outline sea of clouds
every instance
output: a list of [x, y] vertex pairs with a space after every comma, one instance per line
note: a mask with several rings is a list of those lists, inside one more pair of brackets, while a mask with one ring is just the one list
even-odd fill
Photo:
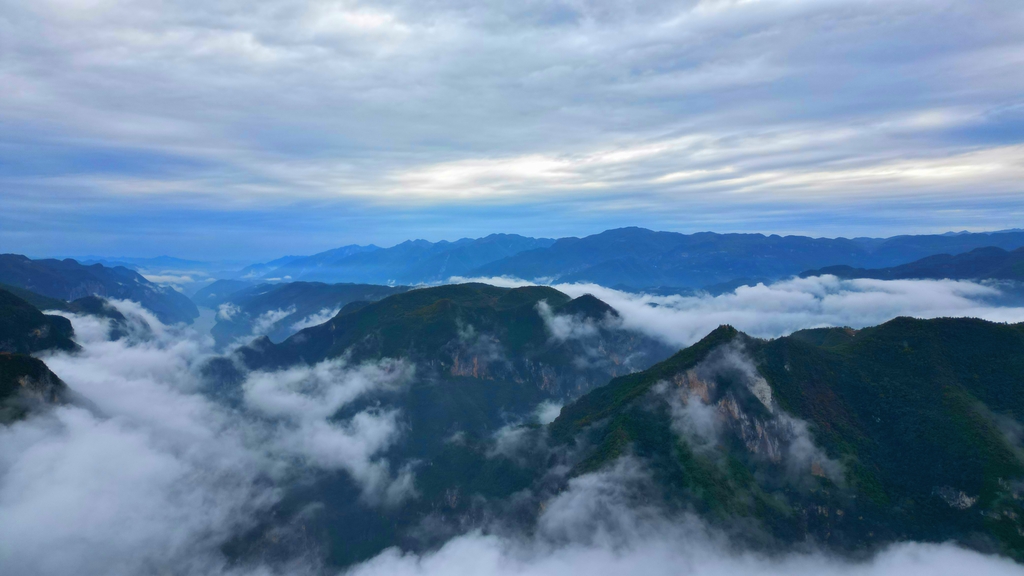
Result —
[[[587, 283], [557, 284], [552, 286], [573, 298], [590, 293], [615, 308], [621, 316], [622, 327], [648, 334], [674, 346], [684, 347], [692, 344], [720, 325], [728, 324], [752, 336], [766, 338], [783, 336], [800, 329], [831, 326], [867, 327], [880, 324], [899, 316], [922, 318], [949, 317], [975, 317], [992, 321], [1017, 323], [1024, 321], [1024, 307], [1004, 304], [1013, 301], [1007, 293], [1008, 287], [956, 280], [884, 280], [862, 279], [845, 280], [829, 275], [790, 279], [768, 284], [740, 287], [724, 294], [668, 295], [636, 294]], [[452, 278], [453, 282], [478, 281], [500, 286], [516, 287], [537, 284], [515, 278], [500, 277], [496, 278]], [[564, 332], [571, 329], [559, 326]]]
[[84, 400], [0, 429], [0, 574], [69, 574], [218, 573], [229, 569], [220, 547], [252, 528], [292, 484], [314, 474], [333, 471], [347, 473], [360, 488], [367, 503], [383, 506], [412, 495], [412, 476], [392, 468], [380, 454], [402, 435], [396, 412], [368, 408], [343, 421], [331, 418], [336, 411], [368, 393], [400, 390], [414, 374], [414, 367], [395, 360], [349, 367], [341, 359], [275, 372], [249, 372], [241, 384], [241, 406], [229, 407], [206, 396], [202, 365], [212, 357], [213, 340], [188, 328], [167, 326], [131, 301], [112, 303], [131, 320], [132, 334], [118, 341], [107, 341], [107, 321], [70, 314], [82, 352], [45, 355], [43, 360]]
[[[340, 569], [323, 567], [307, 549], [273, 563], [233, 564], [223, 548], [259, 524], [292, 486], [320, 473], [346, 474], [361, 488], [361, 504], [387, 508], [417, 495], [412, 467], [385, 459], [386, 449], [402, 439], [401, 413], [375, 406], [338, 421], [332, 415], [367, 394], [400, 394], [416, 376], [415, 366], [393, 360], [353, 366], [339, 360], [269, 372], [244, 372], [238, 406], [212, 399], [201, 366], [214, 355], [212, 338], [187, 327], [165, 326], [135, 303], [113, 303], [131, 320], [129, 337], [108, 342], [106, 321], [70, 314], [82, 352], [45, 355], [43, 360], [84, 399], [79, 405], [61, 407], [0, 429], [0, 574], [262, 574], [337, 573]], [[362, 576], [411, 574], [538, 575], [574, 573], [886, 575], [909, 574], [1024, 574], [1018, 564], [944, 544], [902, 543], [857, 562], [813, 550], [768, 555], [741, 550], [693, 516], [666, 518], [631, 496], [631, 486], [646, 481], [642, 464], [624, 459], [615, 468], [573, 479], [567, 490], [545, 502], [536, 530], [527, 534], [506, 530], [482, 530], [461, 534], [435, 550], [415, 553], [392, 549], [343, 572]], [[802, 328], [826, 325], [868, 326], [899, 316], [975, 316], [1000, 321], [1023, 321], [1024, 309], [999, 305], [998, 288], [968, 282], [841, 280], [825, 276], [747, 287], [719, 296], [654, 296], [630, 294], [592, 285], [556, 286], [573, 297], [590, 292], [619, 310], [624, 328], [641, 330], [682, 347], [725, 322], [756, 336], [774, 337]], [[558, 406], [538, 406], [538, 419], [550, 420]]]

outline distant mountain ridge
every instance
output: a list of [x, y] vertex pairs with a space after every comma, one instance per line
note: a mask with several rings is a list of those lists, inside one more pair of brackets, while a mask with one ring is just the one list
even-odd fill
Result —
[[841, 265], [866, 268], [892, 267], [937, 254], [958, 254], [982, 247], [995, 247], [1009, 250], [1024, 247], [1024, 232], [1016, 230], [986, 233], [959, 233], [936, 235], [906, 235], [887, 238], [818, 238], [776, 235], [660, 232], [635, 227], [610, 230], [581, 238], [542, 239], [496, 234], [484, 238], [432, 243], [424, 240], [410, 240], [387, 249], [370, 246], [348, 246], [307, 257], [286, 257], [277, 265], [255, 265], [246, 269], [249, 276], [278, 280], [316, 280], [330, 282], [428, 284], [448, 281], [452, 277], [483, 277], [504, 276], [551, 283], [568, 282], [591, 283], [628, 290], [699, 289], [742, 281], [773, 281], [818, 268]]
[[622, 228], [583, 238], [562, 238], [547, 248], [523, 252], [472, 270], [471, 276], [509, 276], [531, 280], [541, 278], [554, 282], [592, 282], [602, 285], [636, 290], [664, 286], [694, 288], [729, 282], [738, 278], [780, 279], [814, 268], [832, 265], [876, 267], [897, 265], [937, 253], [959, 253], [985, 246], [1013, 249], [1024, 246], [1024, 233], [978, 234], [951, 236], [899, 236], [879, 241], [872, 239], [837, 239], [751, 234], [720, 234], [707, 232], [687, 235], [669, 232], [655, 232], [640, 228]]
[[107, 267], [100, 264], [85, 266], [72, 259], [58, 260], [49, 259], [32, 260], [24, 256], [12, 254], [1, 254], [0, 259], [0, 282], [28, 290], [46, 297], [70, 301], [91, 295], [136, 301], [154, 313], [162, 322], [170, 324], [182, 322], [190, 323], [200, 314], [196, 305], [184, 295], [169, 287], [160, 286], [149, 281], [135, 271], [122, 267]]
[[[306, 257], [290, 258], [280, 265], [260, 272], [262, 276], [283, 279], [331, 282], [346, 282], [380, 284], [414, 284], [446, 281], [451, 277], [463, 275], [480, 266], [529, 250], [550, 246], [556, 240], [541, 238], [531, 238], [510, 234], [493, 234], [484, 238], [434, 242], [423, 240], [410, 240], [389, 248], [351, 245]], [[262, 270], [258, 266], [249, 267], [251, 271]]]
[[1009, 251], [996, 247], [983, 247], [958, 255], [938, 254], [895, 267], [872, 269], [855, 268], [848, 266], [833, 266], [801, 273], [802, 277], [817, 276], [829, 274], [846, 279], [863, 278], [893, 280], [900, 279], [943, 279], [972, 280], [987, 279], [1024, 281], [1024, 247]]

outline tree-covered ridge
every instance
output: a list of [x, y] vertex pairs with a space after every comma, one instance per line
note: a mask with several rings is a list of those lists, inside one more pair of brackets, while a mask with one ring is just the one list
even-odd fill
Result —
[[953, 255], [941, 254], [930, 256], [910, 263], [888, 268], [868, 269], [839, 265], [805, 272], [800, 275], [805, 277], [829, 274], [842, 278], [864, 278], [890, 280], [905, 279], [937, 279], [982, 280], [986, 279], [1020, 281], [1024, 281], [1024, 247], [1009, 251], [994, 246], [978, 248], [966, 253]]
[[[72, 339], [74, 334], [71, 322], [62, 316], [45, 315], [27, 301], [4, 289], [0, 289], [0, 424], [6, 424], [24, 417], [31, 409], [40, 406], [66, 402], [69, 397], [68, 388], [42, 361], [29, 355], [49, 350], [76, 351], [79, 347]], [[46, 301], [37, 297], [36, 301]]]
[[310, 364], [345, 355], [354, 362], [383, 358], [403, 358], [414, 362], [422, 373], [440, 377], [464, 377], [525, 383], [537, 386], [556, 396], [574, 396], [607, 382], [614, 375], [628, 374], [669, 355], [668, 347], [638, 333], [617, 329], [617, 312], [590, 295], [574, 299], [550, 287], [534, 286], [510, 289], [481, 284], [460, 284], [418, 289], [390, 296], [378, 302], [346, 308], [328, 322], [303, 330], [278, 345], [262, 339], [239, 351], [252, 367], [283, 367], [299, 362]]
[[[221, 299], [217, 323], [211, 331], [219, 346], [240, 338], [252, 337], [254, 330], [259, 330], [259, 335], [266, 335], [274, 341], [281, 341], [298, 331], [295, 326], [323, 314], [328, 315], [353, 302], [376, 301], [391, 295], [406, 291], [409, 287], [343, 283], [329, 284], [318, 282], [293, 282], [284, 284], [264, 284], [243, 288]], [[322, 323], [326, 318], [312, 321], [316, 324]]]
[[[614, 376], [644, 368], [671, 354], [668, 348], [654, 340], [622, 329], [617, 311], [591, 295], [572, 298], [549, 287], [502, 288], [481, 284], [462, 284], [410, 290], [372, 303], [353, 303], [328, 322], [302, 331], [278, 345], [262, 338], [238, 352], [251, 369], [268, 370], [334, 361], [352, 366], [396, 361], [412, 368], [415, 375], [401, 391], [370, 394], [347, 406], [333, 417], [342, 421], [364, 410], [397, 410], [404, 430], [400, 439], [385, 453], [389, 461], [407, 463], [414, 468], [416, 496], [387, 511], [360, 504], [359, 492], [346, 474], [326, 476], [283, 503], [280, 515], [299, 514], [312, 500], [325, 503], [320, 514], [303, 529], [325, 541], [332, 562], [341, 565], [370, 556], [391, 545], [423, 546], [419, 525], [429, 518], [450, 529], [506, 502], [513, 494], [527, 489], [547, 472], [547, 454], [533, 450], [543, 432], [536, 414], [539, 404], [571, 398], [609, 381]], [[233, 370], [231, 362], [221, 361], [209, 367], [219, 382]], [[246, 546], [271, 546], [264, 534], [254, 534]]]
[[56, 349], [68, 351], [78, 349], [72, 339], [74, 332], [70, 321], [63, 317], [44, 314], [26, 301], [6, 290], [0, 289], [0, 352], [27, 354], [49, 349]]
[[[771, 341], [753, 339], [724, 326], [697, 344], [644, 372], [618, 378], [567, 406], [550, 428], [553, 439], [578, 445], [583, 453], [577, 472], [597, 469], [628, 453], [647, 461], [670, 506], [690, 507], [720, 519], [757, 518], [773, 537], [795, 542], [808, 536], [850, 549], [907, 538], [934, 541], [953, 539], [981, 549], [998, 550], [1019, 558], [1024, 554], [1020, 503], [1024, 464], [1019, 438], [1024, 407], [1024, 325], [1006, 325], [968, 319], [919, 320], [900, 318], [877, 327], [856, 331], [841, 328], [804, 331]], [[701, 436], [699, 416], [713, 416], [713, 435]], [[757, 372], [744, 373], [744, 360]]]
[[69, 402], [71, 394], [65, 383], [59, 378], [39, 359], [27, 355], [0, 352], [0, 425], [7, 424], [25, 417], [28, 412], [38, 407]]

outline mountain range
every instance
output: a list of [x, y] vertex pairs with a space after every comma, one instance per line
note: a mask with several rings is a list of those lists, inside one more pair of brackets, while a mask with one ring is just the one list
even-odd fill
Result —
[[1024, 517], [1021, 506], [1024, 459], [1017, 431], [1024, 416], [1024, 324], [1006, 325], [971, 319], [897, 320], [863, 330], [836, 328], [805, 330], [772, 341], [753, 339], [726, 325], [648, 371], [619, 378], [565, 407], [549, 429], [554, 441], [582, 448], [575, 474], [608, 466], [619, 457], [638, 456], [651, 467], [665, 506], [688, 507], [730, 523], [739, 518], [753, 519], [774, 538], [792, 542], [807, 538], [849, 550], [868, 549], [899, 539], [955, 542], [1024, 559]]
[[[485, 264], [499, 260], [524, 251], [547, 247], [555, 242], [550, 239], [539, 239], [507, 234], [493, 234], [484, 238], [474, 239], [465, 238], [454, 242], [441, 241], [435, 243], [424, 240], [410, 240], [389, 248], [381, 248], [374, 246], [347, 246], [306, 257], [297, 258], [289, 257], [262, 274], [282, 279], [391, 284], [434, 283], [444, 281], [453, 276], [465, 275]], [[250, 266], [249, 272], [256, 270]]]
[[[398, 288], [374, 302], [355, 300], [322, 324], [310, 326], [276, 344], [266, 336], [200, 365], [204, 395], [242, 411], [253, 379], [347, 366], [408, 375], [405, 384], [369, 390], [330, 415], [333, 422], [355, 422], [359, 415], [391, 415], [404, 432], [380, 454], [396, 473], [410, 474], [415, 488], [386, 506], [366, 500], [365, 489], [344, 469], [318, 473], [291, 484], [272, 510], [223, 548], [239, 564], [314, 547], [329, 566], [345, 566], [396, 545], [408, 550], [429, 550], [453, 535], [485, 526], [494, 518], [528, 529], [541, 515], [544, 502], [584, 475], [631, 466], [647, 479], [629, 488], [644, 507], [664, 515], [695, 514], [746, 545], [776, 550], [813, 544], [850, 555], [875, 550], [895, 541], [955, 542], [973, 549], [1024, 558], [1024, 448], [1020, 440], [1024, 417], [1024, 324], [1001, 324], [972, 319], [895, 319], [872, 329], [818, 328], [771, 340], [750, 337], [729, 326], [720, 327], [681, 351], [626, 327], [619, 311], [589, 294], [573, 298], [549, 286], [507, 288], [473, 283], [413, 289]], [[0, 419], [7, 423], [50, 405], [70, 402], [75, 394], [32, 353], [78, 349], [66, 319], [43, 314], [22, 297], [0, 290]], [[253, 301], [281, 290], [324, 287], [300, 283], [252, 289]], [[299, 542], [281, 534], [301, 534]]]
[[957, 254], [988, 246], [1011, 250], [1024, 246], [1024, 232], [966, 233], [951, 235], [895, 236], [891, 238], [816, 238], [778, 235], [657, 232], [640, 228], [620, 228], [581, 238], [535, 239], [512, 235], [492, 235], [485, 238], [433, 243], [424, 240], [408, 241], [387, 249], [374, 246], [349, 246], [307, 257], [286, 257], [277, 263], [250, 267], [245, 275], [280, 280], [416, 284], [445, 282], [452, 277], [482, 277], [505, 276], [552, 283], [586, 282], [630, 290], [655, 290], [661, 288], [697, 288], [741, 282], [772, 281], [811, 269], [839, 265], [874, 268], [900, 265], [934, 254]]
[[137, 302], [152, 312], [161, 322], [172, 324], [181, 322], [190, 323], [199, 316], [198, 308], [189, 298], [172, 288], [152, 283], [137, 272], [121, 266], [109, 267], [99, 264], [85, 266], [72, 259], [58, 260], [53, 259], [33, 260], [21, 255], [9, 254], [0, 254], [0, 283], [24, 289], [49, 298], [70, 301], [93, 295], [107, 298], [131, 300]]
[[561, 239], [546, 249], [528, 251], [482, 266], [470, 274], [476, 276], [508, 276], [526, 279], [545, 278], [552, 282], [585, 282], [632, 290], [640, 290], [657, 287], [697, 288], [744, 279], [751, 281], [768, 281], [780, 279], [820, 266], [815, 263], [872, 267], [891, 266], [938, 253], [957, 253], [985, 246], [1016, 248], [1024, 245], [1024, 233], [974, 234], [951, 236], [899, 236], [887, 239], [837, 239], [751, 234], [727, 234], [701, 233], [689, 235], [665, 232], [654, 232], [639, 228], [624, 228], [586, 237]]
[[802, 273], [802, 277], [817, 276], [829, 274], [842, 278], [867, 278], [888, 280], [905, 279], [944, 279], [973, 280], [990, 279], [997, 280], [1024, 281], [1024, 247], [1009, 251], [996, 247], [990, 246], [955, 255], [947, 254], [937, 254], [906, 264], [887, 268], [871, 269], [855, 268], [848, 266], [831, 266]]
[[[394, 462], [417, 462], [417, 497], [388, 510], [358, 504], [358, 490], [345, 475], [324, 478], [288, 499], [275, 513], [281, 522], [301, 522], [303, 533], [318, 534], [332, 564], [345, 565], [396, 544], [414, 549], [440, 542], [421, 532], [425, 521], [440, 535], [456, 532], [494, 515], [527, 525], [536, 518], [541, 495], [564, 489], [573, 478], [632, 462], [651, 474], [640, 500], [670, 515], [691, 511], [752, 546], [787, 547], [810, 541], [851, 554], [908, 538], [936, 542], [952, 540], [976, 549], [1024, 559], [1023, 453], [1019, 432], [1024, 414], [1024, 327], [969, 319], [895, 320], [867, 329], [834, 328], [806, 330], [773, 340], [760, 340], [724, 325], [694, 345], [670, 356], [663, 346], [616, 327], [617, 312], [590, 295], [572, 299], [548, 287], [506, 289], [470, 284], [412, 290], [348, 312], [275, 344], [263, 337], [235, 353], [249, 369], [266, 370], [315, 364], [334, 357], [359, 362], [400, 359], [416, 366], [416, 381], [409, 390], [373, 396], [344, 410], [339, 419], [375, 405], [381, 410], [400, 409], [409, 433], [386, 454]], [[238, 543], [239, 550], [267, 552], [280, 525], [271, 522]], [[569, 401], [550, 426], [538, 425], [531, 415], [543, 401]], [[210, 367], [223, 397], [231, 398], [231, 363]], [[319, 514], [302, 517], [312, 501], [322, 503]], [[592, 326], [559, 332], [554, 326]]]

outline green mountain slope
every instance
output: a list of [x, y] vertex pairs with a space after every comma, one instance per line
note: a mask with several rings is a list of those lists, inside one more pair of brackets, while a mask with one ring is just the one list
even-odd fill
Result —
[[0, 352], [27, 354], [49, 349], [56, 349], [70, 351], [79, 348], [72, 340], [73, 329], [69, 320], [59, 316], [45, 315], [26, 301], [5, 290], [0, 289]]
[[[414, 470], [417, 496], [392, 509], [362, 505], [358, 489], [346, 473], [326, 475], [290, 496], [278, 512], [278, 518], [299, 517], [312, 501], [322, 504], [315, 516], [301, 520], [304, 532], [319, 541], [331, 564], [342, 566], [398, 543], [422, 547], [424, 538], [444, 538], [443, 523], [467, 521], [478, 513], [482, 502], [502, 500], [529, 487], [547, 470], [547, 454], [524, 451], [520, 457], [503, 453], [497, 445], [502, 427], [517, 426], [508, 437], [528, 447], [543, 432], [535, 412], [542, 402], [569, 399], [608, 382], [612, 377], [645, 368], [671, 354], [660, 342], [618, 328], [617, 311], [590, 295], [574, 299], [548, 287], [500, 288], [476, 283], [411, 290], [373, 303], [351, 305], [325, 324], [308, 328], [277, 345], [264, 338], [237, 352], [252, 369], [271, 369], [344, 358], [351, 364], [396, 357], [415, 366], [415, 377], [403, 391], [370, 395], [344, 408], [335, 418], [346, 419], [362, 410], [397, 410], [404, 430], [399, 441], [383, 455], [397, 468], [408, 465]], [[274, 547], [272, 527], [239, 544], [239, 556]], [[207, 367], [219, 382], [231, 382], [232, 362], [224, 360]], [[440, 523], [430, 536], [415, 529], [429, 517]], [[231, 399], [230, 385], [214, 391]]]
[[64, 382], [59, 378], [40, 360], [27, 355], [0, 352], [0, 425], [11, 423], [22, 418], [32, 410], [49, 405], [68, 403], [72, 397], [70, 391]]
[[[6, 424], [19, 419], [35, 407], [68, 402], [70, 395], [69, 388], [40, 360], [28, 354], [49, 350], [75, 351], [80, 347], [72, 340], [73, 330], [71, 323], [65, 317], [46, 315], [23, 299], [6, 290], [0, 289], [0, 424]], [[45, 299], [33, 298], [44, 303]]]
[[[312, 363], [346, 354], [354, 362], [382, 358], [403, 358], [415, 362], [422, 373], [434, 377], [468, 377], [491, 381], [500, 380], [536, 386], [557, 397], [575, 396], [607, 382], [613, 376], [630, 373], [668, 355], [668, 347], [637, 333], [608, 328], [615, 321], [616, 311], [589, 295], [574, 300], [553, 288], [537, 286], [510, 289], [481, 284], [463, 284], [411, 290], [362, 307], [346, 310], [326, 323], [305, 329], [277, 345], [265, 339], [239, 351], [251, 367], [285, 367], [299, 362]], [[542, 314], [542, 308], [571, 330], [577, 327], [581, 332], [562, 339], [555, 336]]]
[[774, 538], [794, 542], [808, 537], [852, 549], [903, 539], [939, 541], [953, 539], [978, 548], [1024, 557], [1021, 497], [1024, 475], [1020, 436], [1024, 416], [1024, 325], [1005, 325], [967, 319], [916, 320], [900, 318], [874, 328], [812, 330], [771, 341], [753, 339], [723, 326], [700, 342], [644, 372], [618, 378], [567, 406], [549, 429], [554, 440], [582, 447], [577, 472], [599, 468], [626, 454], [635, 455], [649, 464], [669, 506], [691, 507], [723, 522], [752, 517]]

